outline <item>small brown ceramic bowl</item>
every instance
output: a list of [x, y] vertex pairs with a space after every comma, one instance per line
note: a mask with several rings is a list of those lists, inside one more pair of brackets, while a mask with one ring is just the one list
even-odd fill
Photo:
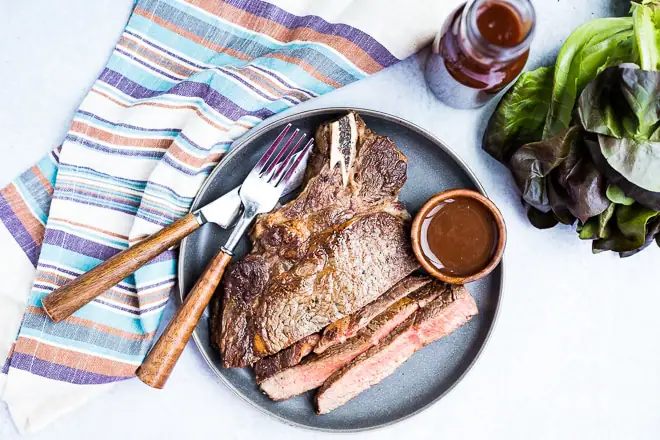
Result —
[[[498, 265], [502, 258], [506, 241], [506, 228], [502, 214], [492, 201], [476, 191], [465, 189], [452, 189], [437, 194], [429, 199], [422, 207], [414, 219], [412, 227], [412, 243], [414, 253], [420, 263], [429, 274], [445, 282], [455, 284], [463, 284], [481, 279], [490, 273]], [[444, 201], [457, 198], [470, 198], [479, 202], [492, 214], [495, 224], [497, 232], [496, 243], [494, 252], [490, 261], [485, 267], [476, 273], [465, 276], [454, 276], [442, 272], [435, 266], [429, 262], [423, 253], [421, 245], [421, 233], [423, 220], [428, 216], [430, 211], [440, 203]]]

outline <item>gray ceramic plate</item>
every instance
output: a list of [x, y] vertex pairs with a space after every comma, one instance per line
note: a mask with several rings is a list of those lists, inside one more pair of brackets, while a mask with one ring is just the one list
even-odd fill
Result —
[[[225, 384], [256, 408], [286, 423], [302, 427], [327, 431], [356, 431], [372, 429], [396, 422], [417, 413], [437, 401], [457, 383], [476, 360], [493, 327], [502, 290], [503, 268], [502, 264], [486, 278], [468, 285], [479, 307], [480, 314], [453, 334], [421, 350], [386, 380], [364, 392], [344, 406], [326, 415], [316, 416], [312, 405], [312, 392], [284, 402], [273, 402], [260, 392], [249, 369], [222, 369], [219, 354], [210, 344], [208, 314], [203, 317], [194, 334], [194, 340], [212, 369]], [[356, 109], [369, 127], [381, 135], [389, 136], [408, 158], [408, 179], [400, 195], [400, 199], [414, 215], [426, 200], [436, 193], [451, 188], [469, 188], [484, 192], [482, 187], [468, 167], [441, 141], [421, 128], [397, 117], [374, 111]], [[287, 122], [311, 135], [322, 122], [336, 118], [346, 112], [348, 108], [331, 108], [301, 112], [256, 129], [234, 145], [233, 149], [216, 168], [202, 188], [194, 203], [195, 208], [211, 201], [240, 184], [261, 155]], [[181, 298], [190, 290], [208, 262], [228, 237], [229, 232], [209, 223], [182, 243], [179, 266], [179, 275]], [[245, 238], [237, 250], [237, 258], [241, 258], [248, 250], [248, 242]]]

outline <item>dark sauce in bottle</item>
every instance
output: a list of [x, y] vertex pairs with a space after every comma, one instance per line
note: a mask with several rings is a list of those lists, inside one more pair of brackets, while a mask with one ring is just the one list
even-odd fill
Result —
[[429, 86], [438, 97], [451, 106], [458, 108], [474, 108], [483, 105], [507, 85], [515, 79], [522, 70], [527, 60], [534, 27], [534, 10], [528, 0], [472, 0], [455, 11], [435, 40], [426, 67], [426, 78]]
[[523, 24], [518, 13], [507, 4], [495, 2], [490, 2], [482, 5], [477, 11], [477, 26], [481, 34], [489, 43], [503, 47], [513, 47], [521, 43], [524, 38]]

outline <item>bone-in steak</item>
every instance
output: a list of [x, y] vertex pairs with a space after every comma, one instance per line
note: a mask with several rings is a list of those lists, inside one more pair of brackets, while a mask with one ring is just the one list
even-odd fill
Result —
[[474, 300], [464, 287], [460, 286], [449, 290], [410, 317], [377, 345], [364, 352], [333, 374], [318, 391], [315, 398], [318, 414], [325, 414], [344, 404], [365, 390], [381, 381], [390, 375], [419, 349], [449, 334], [470, 320], [478, 311]]
[[416, 269], [418, 264], [411, 251], [409, 236], [409, 214], [397, 200], [399, 191], [406, 181], [407, 159], [388, 138], [375, 135], [356, 114], [350, 113], [338, 121], [322, 125], [316, 132], [316, 146], [306, 174], [307, 182], [303, 191], [295, 200], [258, 219], [251, 234], [253, 251], [245, 258], [229, 267], [223, 279], [223, 305], [216, 301], [212, 315], [213, 342], [221, 349], [224, 367], [241, 367], [253, 364], [260, 358], [276, 353], [301, 339], [358, 310], [377, 298], [393, 285]]

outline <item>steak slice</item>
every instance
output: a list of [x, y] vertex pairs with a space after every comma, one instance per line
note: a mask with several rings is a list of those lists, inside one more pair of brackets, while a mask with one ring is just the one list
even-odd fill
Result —
[[356, 335], [358, 331], [366, 326], [373, 319], [397, 301], [415, 291], [431, 281], [430, 277], [416, 276], [409, 276], [400, 281], [384, 294], [364, 307], [356, 313], [341, 319], [331, 324], [324, 329], [320, 339], [313, 349], [315, 353], [320, 354], [333, 345], [339, 344]]
[[355, 217], [338, 228], [330, 229], [312, 239], [307, 256], [296, 264], [290, 271], [273, 280], [255, 310], [255, 324], [254, 347], [256, 352], [263, 355], [275, 353], [303, 337], [318, 331], [336, 321], [355, 312], [380, 296], [401, 279], [418, 268], [418, 264], [410, 249], [408, 214], [402, 208], [391, 204], [388, 210], [375, 212]]
[[297, 365], [306, 356], [311, 353], [313, 349], [320, 339], [320, 334], [313, 334], [304, 338], [276, 354], [272, 356], [261, 359], [254, 364], [254, 371], [257, 385], [282, 370]]
[[212, 306], [212, 341], [221, 351], [224, 368], [250, 366], [259, 359], [276, 353], [301, 339], [362, 308], [419, 267], [411, 249], [409, 237], [410, 217], [404, 206], [397, 202], [399, 190], [406, 181], [407, 159], [387, 137], [375, 135], [356, 114], [351, 112], [340, 120], [320, 126], [316, 134], [316, 147], [308, 165], [305, 188], [296, 199], [266, 215], [259, 216], [250, 236], [254, 250], [241, 261], [231, 264], [223, 278], [222, 300], [217, 299]]
[[427, 345], [451, 333], [466, 323], [478, 313], [475, 301], [463, 285], [449, 290], [410, 317], [377, 345], [364, 352], [333, 374], [318, 391], [315, 398], [317, 414], [325, 414], [344, 404], [363, 391], [380, 382], [391, 374], [417, 351]]
[[284, 400], [318, 387], [332, 374], [357, 356], [376, 344], [420, 308], [424, 306], [447, 290], [446, 285], [438, 282], [428, 284], [409, 296], [401, 299], [374, 319], [353, 338], [340, 345], [335, 345], [319, 355], [313, 354], [304, 359], [299, 365], [279, 372], [261, 383], [261, 388], [272, 400]]

